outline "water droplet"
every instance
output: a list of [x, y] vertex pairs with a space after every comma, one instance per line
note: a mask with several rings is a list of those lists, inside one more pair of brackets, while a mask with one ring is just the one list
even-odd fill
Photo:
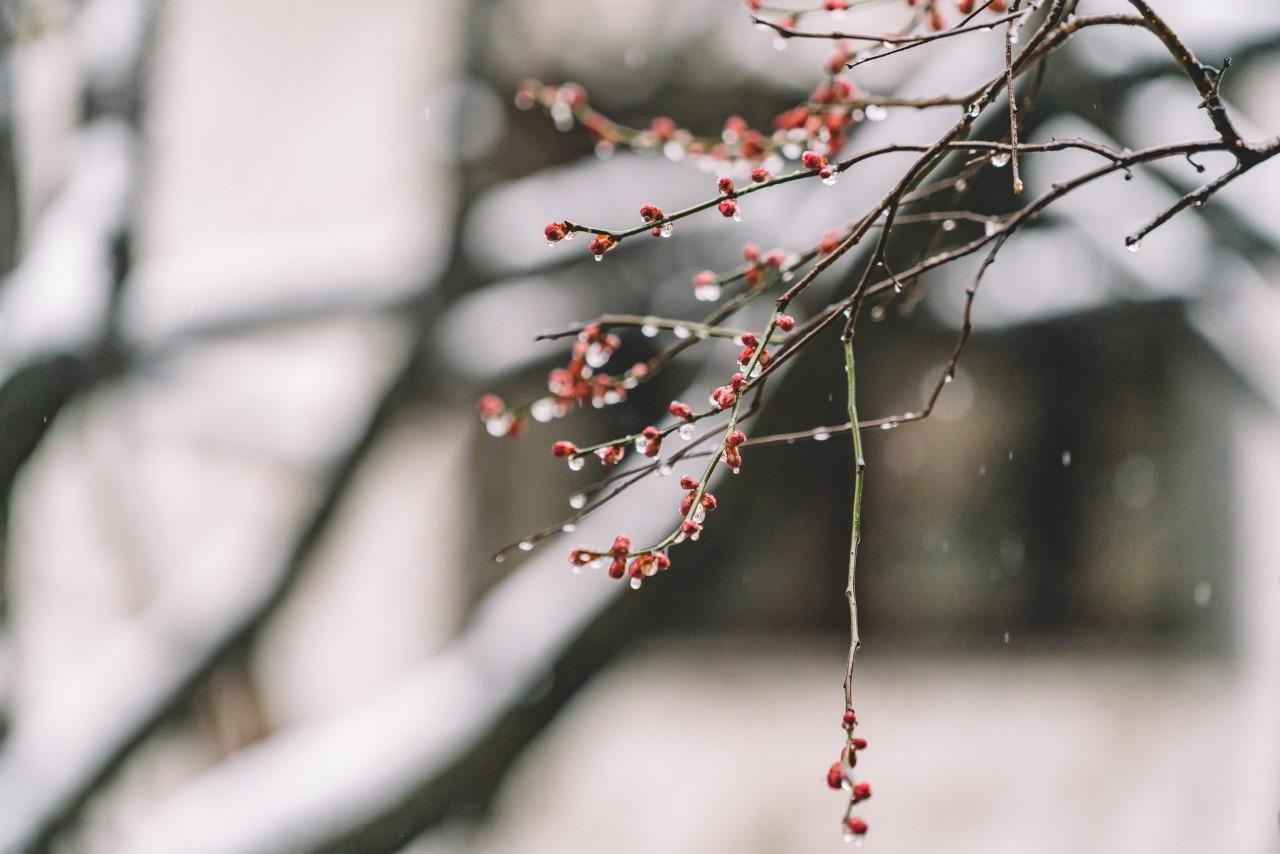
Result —
[[634, 590], [638, 590], [642, 587], [643, 580], [640, 576], [630, 578], [629, 587]]
[[571, 471], [580, 471], [584, 468], [586, 460], [584, 456], [578, 455], [570, 456], [567, 461], [568, 467]]
[[979, 102], [975, 102], [969, 106], [966, 111], [967, 115], [972, 118], [976, 118], [981, 113], [982, 107]]
[[506, 416], [487, 419], [484, 423], [486, 430], [491, 436], [498, 437], [505, 436], [509, 429], [509, 422]]
[[550, 114], [556, 129], [561, 131], [566, 132], [572, 129], [574, 124], [573, 112], [570, 106], [566, 103], [562, 101], [558, 101], [551, 106]]
[[670, 222], [664, 222], [660, 228], [660, 237], [665, 238], [670, 238], [674, 232], [674, 225]]
[[683, 160], [686, 154], [685, 147], [674, 141], [667, 141], [663, 147], [663, 153], [666, 158], [674, 163]]
[[634, 442], [634, 446], [637, 452], [643, 454], [648, 441], [642, 436], [638, 436]]
[[1011, 157], [1010, 152], [1006, 151], [997, 151], [991, 155], [990, 162], [993, 167], [1002, 168], [1009, 164]]
[[885, 120], [888, 115], [888, 111], [884, 106], [876, 104], [870, 104], [865, 107], [864, 114], [867, 120], [873, 122], [879, 122]]
[[576, 524], [572, 523], [565, 523], [561, 528], [562, 533], [570, 533], [575, 532], [577, 528]]
[[954, 374], [950, 371], [944, 375], [944, 384], [951, 384], [954, 380]]
[[787, 50], [788, 42], [786, 38], [778, 35], [773, 41], [772, 44], [773, 49], [779, 51]]
[[821, 179], [822, 183], [827, 186], [834, 186], [838, 181], [841, 173], [833, 168], [829, 175]]
[[1131, 253], [1136, 253], [1140, 251], [1143, 242], [1139, 239], [1135, 240], [1126, 239], [1126, 250]]
[[672, 331], [676, 338], [683, 339], [688, 339], [691, 335], [691, 331], [688, 327], [681, 325], [674, 326]]
[[942, 222], [941, 227], [944, 232], [949, 232], [954, 231], [957, 226], [957, 224], [954, 219], [947, 219]]
[[958, 192], [962, 193], [968, 190], [968, 182], [964, 179], [958, 179], [955, 183], [955, 188]]
[[571, 568], [571, 572], [575, 575], [579, 575], [583, 571], [583, 567], [577, 564], [573, 564]]
[[742, 208], [740, 203], [735, 206], [732, 216], [732, 220], [735, 222], [742, 222]]
[[1017, 45], [1019, 42], [1019, 35], [1015, 29], [1010, 29], [1008, 33], [1007, 40], [1010, 45]]
[[576, 510], [581, 509], [586, 505], [587, 501], [586, 495], [582, 493], [574, 493], [568, 500], [570, 507]]
[[518, 547], [521, 551], [525, 551], [527, 552], [533, 550], [534, 544], [530, 540], [525, 540], [518, 543]]
[[593, 257], [594, 261], [599, 262], [603, 260], [603, 254], [594, 254]]
[[659, 476], [664, 477], [669, 477], [673, 470], [671, 465], [664, 463], [659, 467], [658, 472]]
[[657, 336], [659, 331], [659, 327], [651, 323], [647, 323], [641, 326], [641, 333], [644, 337], [651, 338]]
[[585, 360], [588, 365], [593, 368], [601, 368], [607, 363], [611, 354], [610, 348], [602, 346], [597, 343], [593, 343], [587, 349], [585, 356]]
[[504, 562], [505, 558], [505, 554], [500, 553], [495, 555], [493, 559], [495, 563], [500, 563]]
[[895, 428], [898, 426], [898, 422], [887, 422], [880, 425], [880, 429], [885, 430], [890, 430]]
[[989, 237], [995, 235], [999, 229], [999, 224], [994, 220], [989, 219], [985, 222], [984, 229], [985, 234]]
[[821, 430], [813, 433], [813, 440], [819, 442], [827, 441], [830, 437], [830, 435], [826, 430]]
[[1193, 599], [1196, 605], [1201, 608], [1207, 607], [1210, 603], [1213, 591], [1211, 583], [1207, 581], [1201, 581], [1195, 585], [1193, 592]]
[[721, 292], [721, 287], [717, 282], [698, 284], [694, 289], [694, 295], [697, 300], [710, 302], [719, 299]]
[[611, 158], [616, 150], [615, 144], [607, 140], [600, 140], [595, 143], [594, 150], [595, 156], [599, 159], [603, 160]]
[[535, 421], [542, 423], [546, 423], [552, 420], [556, 414], [556, 404], [553, 398], [542, 398], [535, 401], [530, 408], [530, 412]]
[[693, 439], [696, 433], [696, 425], [689, 423], [684, 423], [678, 429], [678, 434], [680, 438], [687, 441]]
[[1062, 465], [1065, 467], [1070, 466], [1072, 459], [1072, 455], [1069, 449], [1062, 452], [1061, 459]]

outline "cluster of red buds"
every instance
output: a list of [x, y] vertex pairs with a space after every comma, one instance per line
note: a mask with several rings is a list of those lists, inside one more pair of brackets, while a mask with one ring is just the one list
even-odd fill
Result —
[[584, 567], [601, 568], [607, 560], [609, 564], [608, 574], [611, 578], [620, 579], [629, 576], [631, 589], [640, 589], [643, 579], [665, 571], [670, 568], [671, 562], [668, 556], [663, 551], [647, 551], [631, 554], [631, 539], [624, 535], [618, 535], [607, 552], [597, 552], [585, 547], [577, 547], [571, 550], [569, 560], [575, 572], [580, 572]]
[[749, 266], [744, 275], [744, 279], [749, 287], [753, 289], [758, 288], [769, 280], [769, 274], [778, 272], [786, 264], [790, 257], [788, 253], [781, 249], [774, 249], [762, 253], [758, 245], [751, 243], [746, 243], [743, 248], [743, 255]]
[[[649, 223], [654, 223], [662, 220], [664, 216], [663, 211], [655, 205], [647, 204], [640, 208], [640, 214], [644, 222]], [[672, 222], [663, 222], [651, 229], [651, 234], [655, 237], [667, 238], [673, 235], [674, 229]]]
[[718, 182], [718, 191], [722, 199], [718, 206], [719, 212], [725, 217], [737, 221], [741, 221], [741, 212], [734, 182], [730, 177], [721, 177]]
[[476, 404], [479, 415], [489, 434], [496, 437], [507, 436], [515, 438], [523, 433], [525, 425], [524, 420], [514, 413], [508, 411], [504, 402], [499, 396], [489, 393], [481, 396]]
[[681, 501], [679, 514], [683, 517], [688, 517], [696, 499], [699, 508], [694, 514], [691, 521], [695, 523], [701, 523], [707, 512], [714, 511], [718, 505], [716, 498], [711, 492], [704, 492], [699, 498], [698, 493], [700, 486], [699, 480], [685, 474], [680, 480], [680, 488], [686, 492]]
[[746, 438], [742, 431], [734, 429], [725, 435], [723, 457], [728, 468], [736, 475], [742, 468], [742, 459], [740, 447]]
[[747, 386], [747, 378], [741, 373], [734, 373], [731, 378], [730, 383], [716, 388], [710, 396], [709, 401], [716, 410], [723, 410], [731, 408], [737, 401], [739, 393]]
[[867, 747], [867, 740], [853, 735], [858, 720], [852, 708], [845, 710], [842, 720], [842, 726], [846, 734], [846, 743], [839, 760], [833, 763], [828, 770], [826, 780], [828, 787], [834, 790], [848, 790], [850, 799], [842, 825], [842, 829], [846, 841], [860, 842], [867, 832], [868, 826], [866, 822], [851, 814], [855, 806], [871, 797], [871, 786], [867, 783], [854, 781], [854, 770], [859, 752]]
[[[737, 358], [738, 364], [744, 368], [751, 364], [752, 360], [756, 358], [756, 365], [751, 369], [753, 375], [757, 375], [771, 363], [773, 357], [769, 350], [760, 348], [759, 339], [753, 333], [746, 333], [738, 337], [742, 347]], [[760, 351], [757, 359], [757, 350]]]
[[621, 378], [602, 373], [597, 374], [596, 369], [603, 367], [622, 344], [617, 335], [605, 333], [599, 325], [592, 324], [583, 328], [573, 345], [568, 364], [549, 371], [547, 385], [551, 396], [540, 400], [533, 405], [532, 412], [536, 420], [544, 422], [565, 415], [573, 406], [588, 403], [597, 408], [622, 402], [626, 399], [628, 389], [634, 386], [646, 368], [643, 364], [633, 367], [628, 378]]

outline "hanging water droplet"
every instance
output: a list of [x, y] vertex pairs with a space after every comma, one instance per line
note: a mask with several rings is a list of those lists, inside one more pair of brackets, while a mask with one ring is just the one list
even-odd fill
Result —
[[984, 225], [984, 231], [987, 237], [994, 236], [999, 229], [999, 224], [994, 220], [988, 219]]
[[602, 568], [604, 564], [604, 557], [597, 557], [589, 562], [588, 567], [589, 568], [594, 570], [598, 570]]
[[651, 323], [647, 323], [641, 326], [641, 334], [645, 337], [649, 338], [656, 337], [659, 331], [659, 327]]
[[672, 472], [672, 465], [664, 463], [659, 467], [658, 472], [659, 476], [664, 477], [668, 477]]
[[521, 551], [525, 551], [527, 552], [533, 549], [534, 545], [531, 541], [527, 540], [523, 540], [518, 543], [518, 547]]
[[495, 563], [500, 563], [504, 562], [505, 558], [505, 553], [499, 553], [494, 556], [493, 559]]
[[638, 436], [634, 442], [634, 446], [637, 452], [643, 454], [647, 443], [647, 440], [642, 436]]
[[903, 290], [901, 283], [895, 279], [892, 284], [893, 290], [895, 294], [901, 294]]
[[887, 422], [880, 425], [880, 429], [885, 430], [890, 430], [895, 428], [898, 426], [898, 422]]
[[1009, 29], [1007, 40], [1010, 45], [1017, 45], [1019, 42], [1019, 36], [1017, 30], [1013, 29]]
[[630, 588], [634, 590], [638, 590], [642, 587], [643, 580], [641, 576], [631, 577], [629, 584]]
[[660, 228], [660, 237], [665, 238], [670, 238], [674, 232], [674, 225], [670, 222], [664, 222]]
[[1136, 253], [1140, 251], [1143, 242], [1139, 239], [1126, 239], [1126, 250], [1131, 253]]
[[944, 375], [944, 383], [949, 384], [953, 382], [954, 378], [953, 373], [949, 372]]
[[966, 113], [970, 118], [976, 118], [981, 113], [982, 107], [979, 102], [974, 102], [967, 108]]
[[954, 219], [947, 219], [942, 222], [941, 227], [944, 232], [949, 232], [954, 231], [957, 226], [957, 224]]
[[599, 262], [603, 260], [603, 254], [594, 254], [593, 257], [594, 261]]
[[834, 186], [838, 181], [841, 173], [833, 168], [828, 176], [821, 178], [822, 183], [827, 186]]
[[577, 575], [581, 574], [583, 570], [583, 566], [578, 564], [573, 564], [571, 567], [572, 574]]
[[484, 423], [486, 430], [491, 436], [497, 437], [501, 437], [506, 435], [509, 429], [509, 423], [506, 416], [487, 419]]
[[717, 283], [712, 282], [708, 283], [703, 283], [695, 286], [694, 291], [695, 299], [708, 302], [718, 300], [721, 294], [721, 286]]
[[687, 441], [693, 439], [696, 433], [696, 425], [689, 423], [684, 423], [678, 429], [678, 434], [680, 438]]
[[555, 417], [556, 411], [556, 404], [553, 398], [540, 398], [533, 403], [530, 408], [530, 413], [534, 420], [542, 423], [546, 423], [550, 421]]
[[740, 203], [735, 206], [732, 216], [732, 220], [735, 222], [742, 222], [742, 208]]
[[873, 122], [880, 122], [887, 118], [888, 114], [888, 110], [884, 106], [877, 104], [870, 104], [865, 107], [864, 114], [867, 120]]
[[819, 430], [813, 434], [813, 440], [817, 442], [822, 442], [827, 441], [830, 437], [830, 433], [824, 430]]
[[1011, 157], [1010, 152], [1006, 151], [997, 151], [991, 155], [990, 162], [993, 167], [1002, 168], [1009, 164]]
[[688, 327], [681, 325], [674, 326], [672, 331], [676, 338], [683, 339], [688, 339], [691, 335], [691, 331]]
[[772, 43], [773, 50], [782, 51], [788, 47], [788, 42], [786, 38], [781, 36], [777, 36]]
[[576, 510], [581, 509], [586, 505], [587, 501], [586, 495], [582, 493], [573, 493], [568, 500], [568, 502], [571, 508]]
[[611, 352], [609, 348], [601, 346], [597, 343], [593, 343], [587, 349], [585, 356], [585, 360], [588, 365], [593, 368], [601, 368], [608, 362]]
[[1064, 467], [1070, 466], [1072, 460], [1072, 456], [1070, 450], [1065, 450], [1062, 452], [1061, 461]]

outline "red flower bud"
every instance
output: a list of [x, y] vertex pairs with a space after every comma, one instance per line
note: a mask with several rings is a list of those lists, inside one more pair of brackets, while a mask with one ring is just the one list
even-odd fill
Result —
[[866, 739], [859, 737], [852, 739], [851, 743], [854, 750], [862, 750], [867, 747], [867, 743]]
[[681, 532], [686, 535], [689, 536], [695, 535], [701, 531], [701, 524], [688, 518], [681, 523]]
[[741, 373], [734, 373], [731, 377], [731, 381], [730, 385], [733, 391], [737, 392], [743, 390], [747, 384], [747, 378]]
[[594, 559], [594, 555], [590, 550], [585, 547], [578, 547], [571, 550], [569, 557], [570, 562], [575, 565], [580, 566], [586, 565]]
[[802, 155], [801, 159], [804, 166], [811, 170], [818, 170], [827, 165], [827, 158], [824, 156], [812, 150], [806, 150]]
[[699, 481], [691, 476], [687, 475], [682, 475], [680, 479], [680, 487], [685, 490], [696, 490], [699, 485]]
[[758, 245], [754, 243], [748, 243], [743, 245], [743, 256], [746, 261], [754, 263], [760, 259], [760, 250]]
[[554, 222], [547, 225], [544, 230], [544, 235], [547, 241], [551, 243], [555, 243], [560, 241], [567, 235], [568, 231], [566, 224], [563, 222]]
[[708, 492], [705, 492], [700, 499], [701, 506], [708, 511], [714, 511], [718, 505], [717, 500], [714, 495]]
[[732, 218], [738, 213], [738, 205], [733, 199], [728, 199], [719, 203], [718, 208], [720, 213], [727, 218]]
[[852, 729], [857, 723], [856, 715], [853, 709], [848, 709], [844, 712], [842, 725], [846, 729]]
[[795, 320], [791, 315], [779, 315], [776, 322], [777, 328], [784, 332], [789, 332], [795, 327]]
[[825, 5], [826, 10], [831, 11], [841, 11], [848, 8], [847, 3], [843, 0], [826, 0]]
[[628, 536], [617, 534], [609, 552], [617, 557], [624, 557], [629, 553], [631, 546], [631, 542]]
[[867, 800], [871, 797], [871, 788], [867, 782], [861, 782], [854, 785], [852, 792], [852, 798], [855, 803]]
[[768, 169], [761, 167], [756, 167], [751, 172], [751, 178], [754, 183], [761, 183], [767, 181], [771, 178], [771, 174]]
[[650, 204], [646, 204], [640, 208], [640, 215], [645, 222], [650, 222], [662, 218], [663, 214], [660, 208]]
[[596, 235], [589, 244], [588, 248], [592, 255], [597, 256], [602, 256], [616, 246], [618, 241], [610, 235]]
[[665, 571], [670, 567], [671, 563], [670, 559], [667, 555], [659, 553], [655, 556], [654, 561], [658, 571]]
[[577, 447], [572, 442], [560, 440], [555, 442], [552, 446], [552, 452], [555, 457], [562, 458], [572, 456], [577, 453]]
[[477, 401], [476, 407], [482, 419], [487, 420], [501, 416], [505, 411], [505, 403], [501, 398], [494, 394], [483, 394]]
[[608, 573], [611, 578], [620, 579], [624, 576], [626, 568], [626, 562], [623, 558], [618, 557], [611, 562]]
[[625, 454], [625, 449], [618, 444], [597, 450], [596, 453], [602, 464], [606, 466], [611, 466], [615, 465], [622, 460]]
[[733, 430], [726, 435], [725, 440], [725, 445], [729, 447], [739, 447], [745, 440], [745, 434], [739, 430]]
[[681, 419], [689, 419], [693, 414], [691, 409], [687, 404], [677, 401], [673, 401], [669, 407], [669, 411], [672, 416]]
[[836, 790], [842, 788], [843, 778], [843, 771], [840, 762], [835, 762], [830, 767], [827, 773], [827, 784], [829, 788]]
[[847, 830], [851, 833], [857, 836], [862, 836], [866, 834], [868, 830], [868, 826], [866, 822], [856, 817], [850, 817], [845, 823]]
[[735, 186], [733, 180], [728, 177], [721, 177], [718, 182], [718, 190], [721, 195], [732, 196], [735, 192]]

